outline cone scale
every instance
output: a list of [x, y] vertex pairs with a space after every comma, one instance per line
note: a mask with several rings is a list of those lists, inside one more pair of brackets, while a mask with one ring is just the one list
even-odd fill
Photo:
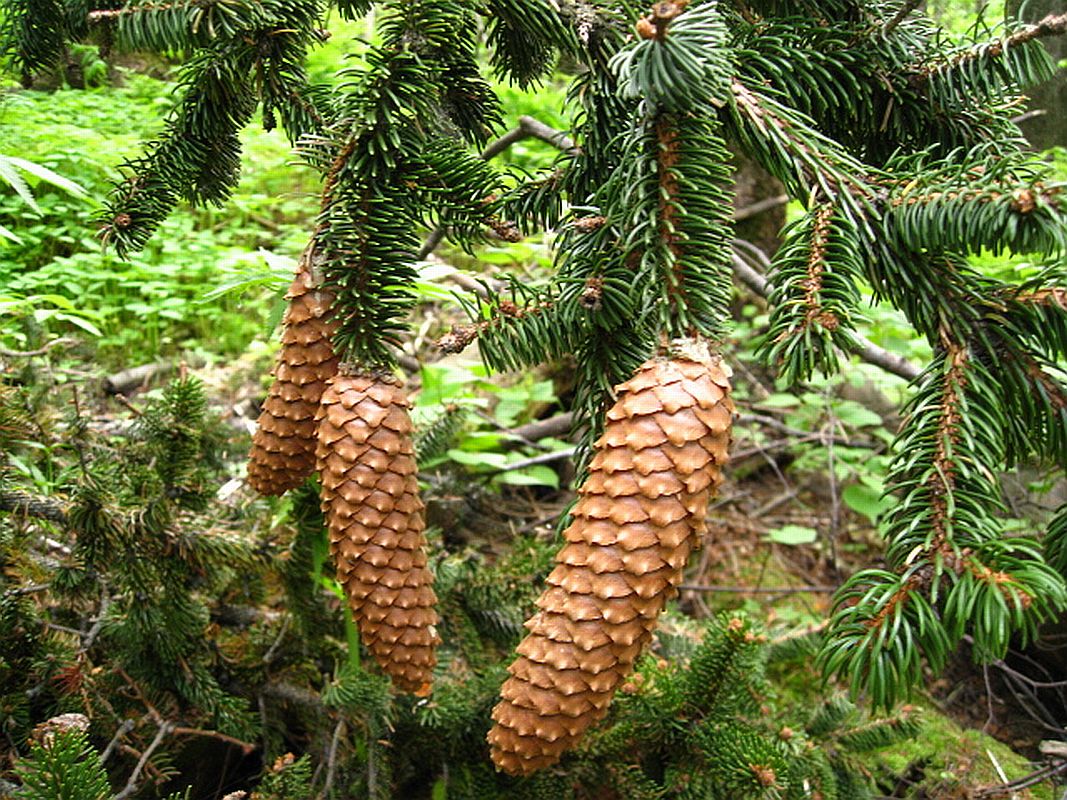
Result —
[[321, 498], [338, 577], [360, 631], [361, 640], [399, 690], [426, 695], [431, 683], [437, 643], [435, 600], [425, 549], [423, 506], [419, 496], [408, 400], [398, 380], [391, 376], [375, 374], [345, 374], [344, 368], [324, 390], [317, 416], [317, 467], [321, 475]]
[[520, 644], [492, 716], [495, 724], [488, 736], [493, 762], [503, 771], [522, 776], [551, 765], [576, 744], [587, 729], [604, 716], [616, 691], [651, 638], [656, 620], [669, 599], [676, 594], [684, 566], [706, 531], [705, 515], [709, 498], [722, 480], [722, 468], [727, 460], [733, 411], [728, 376], [717, 360], [696, 356], [649, 360], [630, 379], [616, 388], [617, 401], [607, 413], [604, 432], [594, 445], [595, 453], [564, 536], [566, 540], [537, 605], [540, 610], [526, 623], [529, 633]]
[[248, 483], [262, 495], [279, 495], [299, 485], [315, 468], [315, 415], [327, 381], [337, 372], [338, 362], [329, 339], [337, 325], [331, 320], [332, 293], [321, 288], [321, 277], [315, 274], [312, 251], [308, 247], [300, 261], [295, 278], [287, 294], [288, 306], [284, 316], [282, 346], [274, 373], [274, 380], [260, 414], [249, 458]]

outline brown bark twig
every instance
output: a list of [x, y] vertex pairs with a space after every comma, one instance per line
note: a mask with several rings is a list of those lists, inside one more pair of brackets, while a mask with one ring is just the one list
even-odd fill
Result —
[[923, 0], [907, 0], [901, 7], [896, 14], [882, 29], [882, 35], [886, 36], [889, 34], [904, 21], [909, 14], [922, 4]]
[[115, 795], [114, 800], [125, 800], [133, 796], [138, 791], [141, 777], [152, 754], [162, 745], [163, 741], [171, 731], [171, 726], [169, 722], [163, 722], [159, 727], [154, 738], [147, 748], [142, 753], [123, 790]]
[[51, 341], [36, 349], [27, 351], [12, 350], [4, 348], [0, 348], [0, 357], [13, 358], [26, 358], [39, 356], [47, 354], [53, 348], [64, 345], [73, 344], [77, 344], [76, 340], [66, 337], [61, 337]]
[[1067, 761], [1054, 765], [1049, 765], [1020, 778], [1009, 782], [979, 790], [970, 796], [974, 798], [995, 798], [1011, 795], [1021, 790], [1044, 782], [1067, 771]]
[[0, 511], [4, 511], [53, 522], [65, 526], [68, 522], [66, 510], [63, 505], [52, 499], [19, 491], [9, 490], [0, 490]]
[[98, 761], [101, 765], [106, 764], [112, 754], [119, 745], [122, 738], [131, 731], [133, 730], [136, 724], [132, 719], [125, 719], [121, 724], [104, 750], [100, 755]]
[[337, 722], [333, 732], [327, 753], [326, 766], [326, 773], [323, 790], [321, 796], [323, 798], [329, 797], [335, 779], [336, 769], [337, 753], [340, 740], [345, 724], [343, 718]]
[[693, 591], [709, 593], [738, 593], [761, 594], [794, 594], [798, 593], [831, 594], [837, 591], [838, 587], [809, 586], [795, 587], [756, 587], [734, 586], [718, 586], [694, 584], [680, 584], [677, 589], [685, 591]]

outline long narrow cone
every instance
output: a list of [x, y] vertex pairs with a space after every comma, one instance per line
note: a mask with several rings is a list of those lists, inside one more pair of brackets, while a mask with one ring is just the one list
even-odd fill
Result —
[[295, 278], [286, 296], [289, 302], [284, 318], [283, 342], [274, 373], [275, 379], [263, 405], [249, 458], [248, 482], [258, 492], [265, 495], [279, 495], [299, 485], [315, 468], [315, 415], [327, 381], [336, 374], [339, 365], [329, 340], [336, 326], [330, 314], [335, 295], [319, 287], [322, 279], [314, 273], [312, 252], [310, 246], [300, 261]]
[[488, 735], [493, 763], [510, 774], [527, 774], [555, 763], [606, 712], [614, 693], [651, 637], [656, 619], [676, 590], [689, 555], [702, 542], [708, 498], [722, 481], [722, 468], [727, 461], [733, 408], [728, 377], [716, 360], [650, 360], [616, 390], [618, 399], [608, 413], [604, 433], [595, 444], [595, 452], [555, 567], [537, 604], [540, 610], [526, 623], [529, 633], [520, 645], [492, 717], [496, 724]]
[[420, 500], [409, 413], [410, 405], [398, 381], [389, 377], [339, 374], [331, 380], [322, 396], [318, 414], [317, 466], [321, 476], [321, 499], [329, 530], [331, 551], [363, 643], [398, 689], [423, 695], [429, 690], [438, 642], [436, 604], [425, 549], [423, 504]]

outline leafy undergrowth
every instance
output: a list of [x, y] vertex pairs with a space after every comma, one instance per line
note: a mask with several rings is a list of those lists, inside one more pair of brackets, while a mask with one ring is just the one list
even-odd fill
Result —
[[152, 136], [173, 99], [169, 83], [129, 72], [120, 87], [6, 94], [0, 106], [0, 154], [15, 155], [46, 167], [84, 187], [88, 198], [80, 198], [42, 181], [31, 186], [36, 210], [13, 192], [0, 193], [0, 224], [14, 232], [20, 241], [0, 240], [0, 320], [0, 344], [30, 350], [59, 334], [85, 340], [82, 357], [110, 367], [129, 366], [130, 352], [145, 361], [178, 356], [222, 357], [243, 352], [254, 338], [264, 336], [276, 297], [264, 288], [238, 296], [208, 296], [230, 273], [263, 267], [263, 252], [293, 256], [303, 245], [315, 188], [311, 175], [290, 164], [290, 147], [282, 134], [250, 126], [243, 134], [246, 165], [243, 181], [225, 208], [187, 209], [168, 220], [144, 251], [123, 262], [102, 248], [95, 234], [101, 199], [107, 195], [124, 159], [134, 156], [142, 142]]

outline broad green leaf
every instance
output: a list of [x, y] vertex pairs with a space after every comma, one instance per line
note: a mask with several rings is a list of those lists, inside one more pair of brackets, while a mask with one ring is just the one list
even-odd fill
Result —
[[855, 401], [844, 401], [834, 406], [834, 412], [839, 420], [852, 427], [860, 427], [881, 426], [883, 422], [881, 416]]
[[842, 493], [842, 499], [851, 509], [867, 517], [872, 523], [876, 521], [879, 515], [883, 513], [894, 505], [895, 501], [892, 497], [882, 497], [882, 490], [863, 483], [847, 486]]
[[795, 395], [787, 393], [773, 393], [759, 402], [759, 406], [770, 408], [791, 408], [800, 404], [800, 400]]
[[816, 530], [810, 527], [794, 525], [787, 525], [769, 531], [764, 535], [767, 540], [783, 545], [792, 546], [814, 543], [819, 535]]
[[7, 160], [24, 171], [33, 175], [39, 179], [80, 198], [89, 198], [88, 192], [76, 182], [56, 173], [52, 170], [37, 163], [13, 156], [6, 156]]
[[37, 213], [41, 213], [41, 209], [35, 201], [28, 185], [12, 163], [13, 158], [0, 155], [0, 176], [15, 192], [19, 197]]
[[494, 482], [515, 485], [547, 486], [555, 489], [559, 489], [559, 475], [548, 466], [538, 465], [520, 470], [504, 472], [493, 478]]
[[492, 450], [499, 447], [502, 440], [508, 437], [503, 432], [495, 431], [473, 431], [464, 435], [459, 449], [468, 452], [482, 452]]
[[84, 330], [94, 336], [99, 337], [103, 335], [101, 330], [83, 317], [74, 314], [56, 313], [54, 316], [55, 319], [68, 322]]
[[40, 295], [33, 295], [26, 298], [29, 303], [42, 302], [48, 303], [59, 308], [70, 310], [75, 310], [74, 303], [68, 297], [57, 294], [44, 294]]
[[507, 466], [508, 456], [502, 453], [484, 452], [470, 452], [451, 448], [448, 452], [448, 457], [457, 463], [471, 466], [495, 469], [502, 469]]

